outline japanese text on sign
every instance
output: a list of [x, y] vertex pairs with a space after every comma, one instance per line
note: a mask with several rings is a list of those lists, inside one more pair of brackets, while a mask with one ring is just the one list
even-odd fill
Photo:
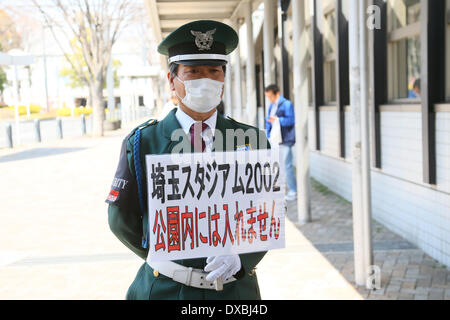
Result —
[[237, 152], [221, 152], [211, 153], [206, 157], [197, 158], [192, 162], [191, 155], [187, 154], [188, 161], [174, 161], [172, 155], [150, 155], [146, 157], [150, 238], [149, 257], [150, 261], [177, 260], [235, 253], [245, 253], [262, 251], [284, 247], [284, 178], [277, 151], [269, 150], [257, 150]]

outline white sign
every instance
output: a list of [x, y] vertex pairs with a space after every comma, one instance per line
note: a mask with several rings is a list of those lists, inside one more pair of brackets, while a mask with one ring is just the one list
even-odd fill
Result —
[[285, 181], [284, 168], [279, 159], [278, 150], [264, 150], [186, 154], [146, 155], [149, 219], [149, 261], [161, 261], [187, 259], [221, 255], [249, 253], [281, 248], [285, 247], [285, 225], [284, 221], [285, 205]]
[[30, 65], [34, 63], [35, 63], [35, 58], [33, 55], [29, 55], [25, 53], [18, 50], [12, 50], [11, 49], [10, 54], [7, 54], [0, 52], [0, 65]]

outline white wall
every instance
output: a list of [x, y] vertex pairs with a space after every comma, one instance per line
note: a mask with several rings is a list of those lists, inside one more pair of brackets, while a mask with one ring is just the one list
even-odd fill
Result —
[[[421, 130], [420, 113], [408, 112], [381, 112], [382, 162], [383, 170], [372, 169], [372, 214], [375, 219], [424, 250], [427, 254], [450, 267], [450, 135], [450, 113], [438, 112], [436, 130], [437, 164], [437, 185], [432, 187], [422, 184], [422, 169]], [[329, 112], [324, 118], [321, 111], [321, 125], [327, 133], [321, 140], [326, 148], [323, 152], [313, 151], [314, 145], [311, 146], [311, 176], [334, 192], [351, 201], [352, 197], [351, 177], [352, 173], [350, 141], [349, 135], [351, 131], [349, 120], [350, 113], [346, 112], [346, 123], [347, 159], [339, 159], [331, 154], [332, 149], [326, 139], [334, 140], [334, 136], [328, 130], [333, 127], [336, 117], [332, 116], [333, 112]], [[310, 109], [310, 134], [314, 133], [313, 113]]]
[[335, 108], [330, 109], [333, 111], [326, 110], [328, 108], [323, 108], [320, 112], [320, 143], [322, 152], [325, 154], [337, 157], [339, 153], [338, 148], [338, 137], [337, 132], [338, 124], [338, 120]]
[[450, 194], [450, 113], [439, 112], [441, 113], [437, 113], [436, 120], [436, 138], [437, 156], [436, 160], [437, 164], [437, 185], [438, 189], [446, 192]]
[[413, 182], [421, 183], [423, 179], [422, 158], [422, 131], [421, 114], [418, 112], [381, 112], [381, 160], [384, 173], [388, 173]]
[[352, 144], [353, 138], [352, 140], [351, 120], [351, 112], [347, 111], [345, 113], [345, 158], [350, 160], [352, 157], [352, 152], [351, 150]]

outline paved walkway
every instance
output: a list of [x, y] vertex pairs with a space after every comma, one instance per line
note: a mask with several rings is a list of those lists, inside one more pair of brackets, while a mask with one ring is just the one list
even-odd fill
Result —
[[[108, 226], [105, 200], [117, 163], [121, 142], [130, 129], [107, 133], [105, 138], [73, 138], [28, 146], [12, 150], [0, 150], [0, 220], [0, 299], [123, 299], [142, 261], [122, 245], [110, 231]], [[352, 285], [351, 205], [316, 184], [312, 194], [312, 201], [314, 222], [304, 226], [295, 226], [295, 203], [290, 203], [287, 224], [287, 248], [269, 252], [257, 268], [262, 297], [266, 299], [353, 299], [376, 298], [450, 298], [449, 280], [450, 274], [432, 259], [380, 225], [374, 224], [375, 261], [382, 269], [383, 275], [382, 290], [371, 294]]]
[[[351, 203], [333, 193], [316, 181], [312, 181], [312, 197], [311, 201], [313, 222], [304, 226], [297, 225], [297, 229], [329, 263], [340, 275], [346, 279], [348, 284], [355, 288], [363, 299], [379, 299], [400, 300], [409, 299], [424, 300], [428, 299], [435, 300], [443, 299], [450, 300], [450, 270], [429, 256], [412, 244], [375, 221], [372, 221], [372, 233], [374, 256], [374, 265], [379, 267], [381, 272], [381, 290], [369, 291], [362, 287], [357, 288], [354, 282], [354, 275], [352, 213]], [[292, 221], [296, 221], [296, 203], [290, 203], [288, 211], [288, 216]], [[342, 299], [340, 295], [332, 297]], [[307, 265], [308, 261], [302, 264]], [[324, 284], [326, 280], [320, 282]]]

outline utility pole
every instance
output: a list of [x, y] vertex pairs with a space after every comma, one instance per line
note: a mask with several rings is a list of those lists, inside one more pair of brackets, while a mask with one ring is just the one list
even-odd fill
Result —
[[46, 23], [45, 23], [43, 27], [42, 41], [43, 47], [43, 55], [44, 75], [44, 83], [45, 87], [46, 103], [46, 111], [49, 112], [49, 101], [48, 86], [47, 67], [46, 51], [45, 34], [45, 29], [48, 27]]
[[297, 183], [299, 192], [298, 195], [298, 222], [302, 224], [311, 222], [310, 191], [309, 149], [308, 134], [308, 115], [309, 111], [308, 102], [308, 95], [307, 64], [306, 57], [307, 51], [306, 42], [305, 19], [305, 0], [292, 0], [293, 30], [293, 42], [295, 54], [293, 58], [294, 90], [294, 98], [296, 119], [296, 135]]
[[246, 29], [247, 51], [246, 71], [247, 97], [247, 104], [246, 115], [245, 119], [249, 125], [257, 126], [257, 116], [256, 95], [255, 62], [255, 50], [253, 36], [253, 29], [252, 14], [253, 10], [252, 6], [253, 2], [252, 1], [248, 1], [244, 3], [244, 9]]
[[349, 25], [350, 79], [350, 95], [353, 133], [352, 160], [352, 188], [353, 222], [354, 258], [355, 266], [355, 281], [358, 286], [369, 286], [368, 282], [373, 262], [371, 234], [371, 204], [370, 181], [370, 152], [368, 110], [368, 75], [367, 32], [365, 14], [367, 6], [366, 0], [350, 0], [349, 7]]

